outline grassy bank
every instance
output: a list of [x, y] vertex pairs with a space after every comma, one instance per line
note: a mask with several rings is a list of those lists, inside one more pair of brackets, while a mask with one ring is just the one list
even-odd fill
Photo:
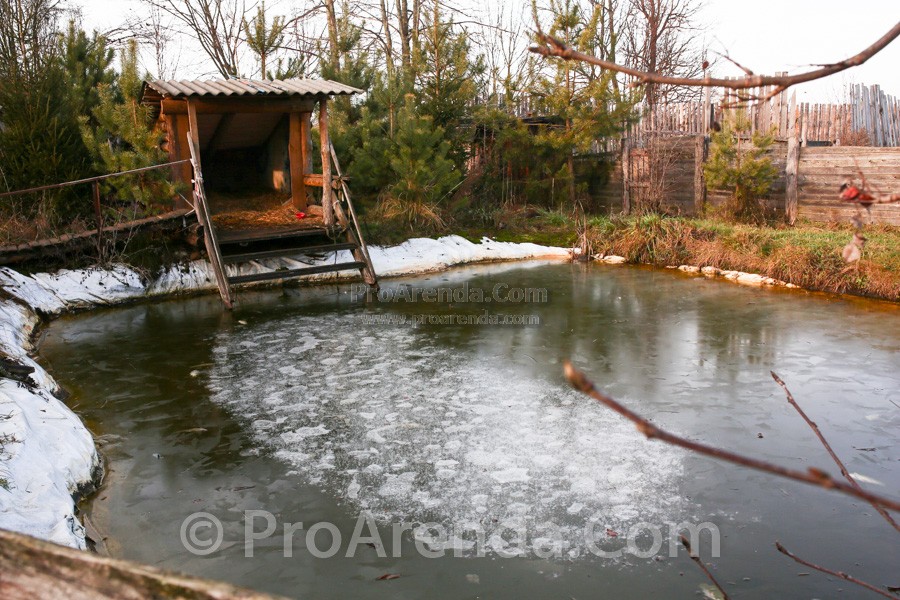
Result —
[[[717, 220], [664, 217], [656, 214], [630, 217], [593, 217], [588, 219], [588, 231], [594, 253], [621, 255], [632, 263], [662, 266], [683, 264], [757, 273], [792, 283], [807, 289], [900, 301], [900, 229], [884, 226], [869, 226], [865, 234], [868, 240], [861, 261], [849, 266], [841, 258], [841, 250], [852, 237], [852, 228], [848, 225], [802, 222], [792, 227], [781, 225], [758, 226], [729, 223]], [[485, 235], [501, 241], [532, 242], [552, 245], [571, 246], [577, 242], [576, 222], [552, 213], [542, 213], [494, 232], [488, 227], [463, 227], [461, 233], [474, 241]]]

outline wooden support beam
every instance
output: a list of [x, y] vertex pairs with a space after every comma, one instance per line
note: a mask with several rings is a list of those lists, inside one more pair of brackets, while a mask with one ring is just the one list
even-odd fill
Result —
[[704, 167], [707, 156], [707, 140], [705, 135], [698, 135], [695, 139], [695, 147], [694, 194], [694, 210], [696, 215], [702, 215], [704, 210], [707, 194]]
[[193, 146], [196, 150], [196, 156], [192, 156], [198, 167], [202, 167], [201, 157], [199, 153], [200, 146], [199, 139], [199, 128], [197, 114], [197, 108], [194, 101], [187, 101], [187, 110], [189, 130], [191, 138], [193, 141]]
[[794, 224], [798, 215], [799, 183], [798, 178], [800, 154], [802, 112], [796, 109], [795, 94], [791, 98], [791, 104], [789, 121], [790, 127], [790, 135], [787, 146], [787, 156], [785, 170], [785, 184], [786, 188], [785, 199], [785, 218], [789, 224]]
[[[169, 154], [176, 160], [190, 159], [190, 153], [186, 143], [186, 136], [189, 128], [187, 114], [177, 114], [175, 115], [166, 115], [168, 134]], [[192, 170], [190, 163], [184, 163], [172, 166], [172, 173], [173, 181], [179, 181], [189, 187], [191, 186]], [[179, 195], [175, 199], [174, 210], [180, 210], [188, 208], [187, 202]]]
[[301, 113], [301, 143], [303, 159], [303, 173], [308, 174], [313, 173], [312, 134], [311, 133], [311, 112]]
[[[319, 99], [319, 127], [322, 163], [322, 173], [323, 181], [331, 181], [331, 171], [330, 140], [328, 132], [328, 98], [324, 96]], [[330, 227], [334, 225], [333, 191], [331, 185], [323, 185], [322, 192], [323, 221], [326, 227]]]
[[292, 112], [289, 116], [289, 141], [288, 148], [291, 182], [291, 189], [292, 205], [296, 210], [303, 211], [307, 210], [307, 195], [305, 178], [303, 172], [304, 150], [302, 140], [302, 118], [300, 113]]
[[[303, 175], [303, 180], [306, 185], [312, 187], [322, 187], [323, 183], [323, 175], [313, 173]], [[332, 179], [332, 189], [340, 189], [342, 180], [347, 180], [347, 177], [339, 177], [333, 174]]]
[[314, 107], [314, 101], [307, 99], [278, 99], [266, 100], [252, 97], [248, 100], [228, 99], [205, 99], [201, 100], [195, 98], [184, 100], [167, 98], [162, 100], [161, 109], [164, 114], [183, 114], [188, 112], [188, 104], [193, 104], [198, 112], [203, 114], [244, 113], [274, 113], [311, 112]]
[[630, 180], [630, 163], [631, 157], [629, 139], [624, 137], [622, 144], [622, 156], [621, 160], [623, 191], [623, 213], [627, 215], [631, 213]]
[[203, 151], [209, 156], [216, 152], [228, 128], [235, 117], [235, 113], [226, 113], [221, 118], [217, 126], [206, 147]]

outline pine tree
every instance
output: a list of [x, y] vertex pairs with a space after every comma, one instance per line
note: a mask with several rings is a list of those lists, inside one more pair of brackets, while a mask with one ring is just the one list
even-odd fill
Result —
[[99, 93], [98, 86], [112, 84], [117, 76], [111, 67], [114, 57], [114, 51], [109, 47], [105, 37], [95, 32], [92, 38], [88, 38], [87, 34], [71, 20], [66, 33], [61, 42], [61, 55], [68, 82], [68, 87], [72, 96], [73, 109], [78, 115], [90, 114], [91, 109], [99, 103]]
[[759, 220], [763, 218], [764, 211], [759, 199], [768, 193], [777, 176], [777, 170], [765, 154], [774, 142], [772, 133], [753, 132], [750, 149], [741, 144], [741, 136], [750, 130], [750, 122], [744, 115], [734, 114], [725, 119], [721, 131], [712, 134], [709, 159], [705, 165], [704, 170], [708, 186], [715, 188], [729, 189], [732, 194], [727, 209], [734, 218], [741, 220]]
[[[262, 2], [257, 11], [257, 15], [249, 24], [244, 17], [242, 24], [248, 46], [256, 54], [260, 61], [260, 75], [262, 79], [272, 78], [267, 70], [267, 60], [270, 55], [281, 47], [284, 39], [285, 31], [287, 25], [283, 16], [276, 16], [270, 25], [266, 23], [265, 2]], [[281, 71], [281, 63], [277, 69]]]
[[449, 155], [458, 169], [463, 169], [468, 153], [468, 132], [460, 126], [470, 115], [470, 110], [477, 93], [476, 80], [485, 70], [483, 58], [471, 56], [469, 39], [464, 30], [458, 30], [452, 21], [445, 20], [440, 10], [440, 3], [434, 2], [431, 21], [418, 37], [421, 47], [414, 49], [415, 82], [420, 112], [431, 117], [435, 126], [442, 128], [450, 144]]
[[[133, 39], [121, 53], [121, 74], [115, 84], [102, 84], [98, 86], [99, 102], [91, 113], [91, 118], [81, 116], [81, 131], [84, 142], [90, 150], [95, 169], [102, 173], [112, 173], [160, 164], [166, 159], [161, 148], [161, 134], [152, 127], [147, 108], [140, 104], [141, 79], [138, 75], [137, 44]], [[166, 205], [176, 192], [175, 186], [168, 181], [167, 172], [163, 170], [155, 170], [136, 175], [129, 175], [106, 180], [101, 187], [103, 191], [117, 200], [134, 202], [144, 209]]]
[[[90, 163], [78, 129], [77, 110], [70, 92], [56, 24], [62, 10], [56, 3], [45, 0], [30, 0], [16, 3], [0, 3], [0, 142], [0, 186], [7, 191], [69, 181], [90, 175]], [[63, 218], [88, 210], [90, 206], [79, 188], [67, 188], [62, 190], [8, 198], [0, 202], [0, 212], [31, 217], [39, 211], [52, 219]]]
[[435, 229], [443, 227], [439, 204], [461, 179], [461, 175], [447, 155], [451, 146], [445, 138], [444, 129], [435, 126], [431, 117], [417, 114], [414, 95], [408, 95], [404, 106], [398, 114], [397, 127], [389, 164], [394, 183], [388, 187], [381, 207], [383, 215], [389, 219], [398, 219], [412, 229], [427, 228]]

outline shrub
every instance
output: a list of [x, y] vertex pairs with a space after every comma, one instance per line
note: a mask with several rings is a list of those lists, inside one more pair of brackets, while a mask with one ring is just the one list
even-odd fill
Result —
[[774, 141], [773, 133], [763, 134], [757, 132], [752, 135], [750, 149], [741, 143], [741, 135], [748, 133], [750, 126], [749, 121], [742, 115], [735, 115], [725, 119], [721, 131], [712, 134], [709, 159], [704, 167], [707, 184], [712, 187], [731, 190], [731, 199], [727, 206], [727, 210], [733, 218], [743, 221], [759, 221], [765, 214], [759, 199], [767, 195], [777, 176], [777, 171], [766, 154]]

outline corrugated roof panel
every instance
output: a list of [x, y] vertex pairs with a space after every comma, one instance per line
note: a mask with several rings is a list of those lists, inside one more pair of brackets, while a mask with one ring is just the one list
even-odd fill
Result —
[[177, 98], [190, 97], [249, 96], [302, 96], [325, 95], [347, 95], [359, 93], [364, 91], [337, 82], [326, 80], [296, 79], [277, 81], [269, 81], [238, 79], [227, 80], [223, 79], [213, 80], [177, 80], [148, 82], [149, 86], [164, 96]]

